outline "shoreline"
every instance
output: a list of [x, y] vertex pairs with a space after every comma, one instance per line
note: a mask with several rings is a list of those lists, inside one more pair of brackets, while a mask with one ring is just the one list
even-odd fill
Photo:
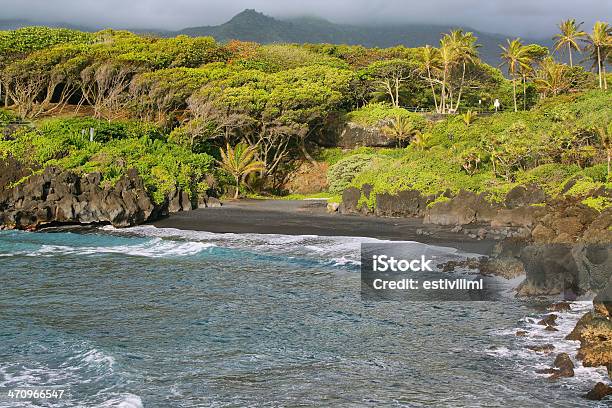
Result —
[[394, 241], [415, 241], [425, 244], [455, 248], [462, 251], [482, 255], [490, 255], [497, 241], [493, 239], [473, 239], [463, 234], [451, 231], [451, 228], [424, 224], [420, 218], [394, 218], [359, 215], [345, 215], [337, 213], [327, 214], [325, 200], [259, 200], [248, 199], [224, 202], [222, 207], [200, 209], [172, 214], [168, 217], [144, 224], [162, 228], [169, 228], [217, 233], [248, 233], [271, 234], [366, 237]]

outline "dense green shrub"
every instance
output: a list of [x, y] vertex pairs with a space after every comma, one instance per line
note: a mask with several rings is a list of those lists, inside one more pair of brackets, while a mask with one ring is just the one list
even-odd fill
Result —
[[358, 173], [362, 172], [369, 167], [372, 163], [374, 156], [366, 154], [355, 154], [339, 160], [338, 162], [330, 167], [328, 171], [329, 191], [334, 194], [340, 193], [347, 188]]
[[313, 52], [301, 46], [293, 45], [271, 44], [256, 47], [253, 53], [246, 58], [241, 58], [235, 61], [234, 64], [247, 69], [254, 69], [269, 73], [274, 73], [295, 68], [319, 65], [324, 66], [341, 69], [347, 69], [350, 67], [345, 62], [338, 58], [327, 56]]
[[371, 103], [357, 110], [351, 112], [346, 115], [346, 120], [363, 126], [376, 126], [381, 125], [390, 120], [398, 116], [409, 119], [412, 123], [415, 129], [422, 130], [426, 127], [427, 122], [422, 115], [410, 112], [402, 108], [395, 108], [386, 103]]
[[517, 183], [522, 184], [535, 184], [541, 186], [549, 194], [553, 196], [559, 193], [565, 182], [570, 178], [580, 172], [580, 168], [575, 165], [566, 165], [554, 163], [542, 165], [525, 171], [518, 172], [516, 176]]
[[75, 44], [86, 44], [94, 41], [94, 34], [63, 28], [52, 28], [46, 27], [32, 26], [22, 28], [12, 31], [0, 31], [0, 55], [9, 56], [13, 54], [21, 54], [39, 50], [59, 44], [64, 44], [68, 43]]
[[[81, 173], [100, 172], [103, 177], [103, 184], [112, 185], [130, 168], [136, 168], [142, 177], [147, 188], [157, 203], [161, 202], [170, 191], [178, 185], [192, 195], [208, 189], [204, 181], [205, 176], [214, 172], [214, 160], [210, 155], [193, 153], [190, 149], [165, 141], [165, 136], [155, 127], [145, 123], [100, 121], [89, 118], [62, 119], [56, 119], [44, 122], [39, 129], [23, 128], [14, 134], [10, 140], [0, 140], [0, 156], [10, 155], [36, 169], [51, 165]], [[96, 130], [95, 142], [90, 142], [88, 133], [82, 134], [80, 129], [93, 126]]]
[[16, 115], [15, 115], [11, 112], [6, 110], [0, 109], [0, 127], [9, 122], [10, 122], [14, 121], [18, 119]]
[[58, 138], [72, 137], [78, 139], [89, 140], [90, 134], [90, 129], [94, 129], [94, 141], [104, 143], [114, 139], [137, 138], [145, 136], [154, 139], [163, 139], [165, 137], [159, 128], [151, 124], [145, 122], [129, 121], [115, 121], [111, 122], [87, 117], [82, 118], [53, 119], [44, 121], [40, 124], [39, 130], [50, 138]]

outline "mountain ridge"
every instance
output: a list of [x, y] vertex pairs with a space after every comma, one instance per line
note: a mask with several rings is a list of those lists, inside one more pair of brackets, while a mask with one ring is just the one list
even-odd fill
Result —
[[[467, 26], [426, 24], [400, 24], [396, 23], [387, 25], [356, 25], [335, 23], [320, 17], [306, 16], [287, 19], [279, 19], [264, 14], [253, 9], [245, 9], [224, 23], [216, 25], [189, 27], [177, 31], [156, 29], [130, 29], [139, 34], [151, 34], [163, 37], [170, 37], [178, 35], [199, 36], [211, 36], [222, 43], [231, 40], [253, 41], [264, 44], [277, 43], [321, 43], [359, 45], [371, 48], [386, 48], [400, 45], [415, 47], [427, 45], [437, 46], [442, 33], [458, 28], [474, 33], [480, 45], [479, 51], [484, 61], [495, 66], [500, 64], [500, 52], [499, 45], [505, 44], [507, 38], [512, 36], [480, 31]], [[22, 19], [0, 20], [0, 30], [13, 29], [31, 25], [44, 25], [54, 27], [71, 28], [86, 31], [95, 31], [100, 28], [85, 27], [64, 23], [37, 23]], [[523, 38], [524, 43], [536, 43], [550, 48], [553, 40], [528, 38]]]
[[[480, 51], [482, 59], [492, 65], [499, 65], [500, 45], [504, 44], [508, 36], [480, 31], [470, 27], [451, 25], [417, 24], [363, 25], [338, 24], [318, 17], [304, 17], [282, 20], [271, 17], [252, 9], [246, 9], [225, 23], [213, 26], [189, 27], [166, 35], [212, 36], [217, 40], [223, 42], [231, 40], [253, 41], [264, 44], [275, 43], [330, 43], [385, 48], [401, 45], [415, 47], [427, 45], [437, 46], [442, 33], [458, 28], [474, 33], [478, 38], [478, 42], [481, 46]], [[523, 38], [524, 43], [535, 43], [550, 47], [553, 40]]]

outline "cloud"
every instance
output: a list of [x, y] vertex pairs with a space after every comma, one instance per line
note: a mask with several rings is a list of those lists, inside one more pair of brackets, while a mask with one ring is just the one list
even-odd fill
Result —
[[35, 21], [56, 22], [102, 27], [177, 29], [192, 26], [221, 24], [245, 8], [252, 8], [270, 15], [283, 18], [307, 15], [322, 17], [335, 22], [369, 24], [404, 23], [448, 24], [466, 26], [485, 31], [524, 36], [549, 36], [554, 32], [559, 21], [566, 18], [575, 18], [590, 27], [596, 20], [607, 20], [612, 14], [612, 2], [608, 0], [403, 0], [315, 0], [296, 2], [283, 0], [58, 0], [0, 0], [2, 11], [2, 19], [27, 19]]

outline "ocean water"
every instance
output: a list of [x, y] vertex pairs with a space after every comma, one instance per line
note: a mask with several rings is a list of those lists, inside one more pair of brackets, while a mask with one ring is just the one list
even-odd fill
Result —
[[[526, 345], [551, 343], [574, 356], [577, 343], [562, 339], [591, 304], [575, 303], [571, 312], [560, 314], [560, 332], [546, 332], [534, 322], [546, 312], [539, 302], [515, 300], [510, 293], [515, 282], [506, 282], [508, 294], [497, 302], [365, 302], [360, 299], [359, 244], [376, 240], [363, 238], [204, 233], [144, 227], [121, 230], [106, 228], [76, 232], [34, 233], [0, 231], [0, 407], [309, 407], [313, 406], [480, 407], [604, 407], [606, 402], [591, 402], [580, 398], [595, 382], [606, 378], [605, 370], [583, 368], [579, 363], [574, 378], [551, 382], [534, 370], [550, 366], [556, 354], [542, 355], [526, 349]], [[66, 390], [61, 400], [8, 399], [7, 392], [21, 387]], [[446, 248], [433, 248], [438, 261], [465, 256]], [[527, 337], [516, 337], [516, 329], [528, 330]], [[413, 243], [415, 254], [423, 251], [423, 244]]]

